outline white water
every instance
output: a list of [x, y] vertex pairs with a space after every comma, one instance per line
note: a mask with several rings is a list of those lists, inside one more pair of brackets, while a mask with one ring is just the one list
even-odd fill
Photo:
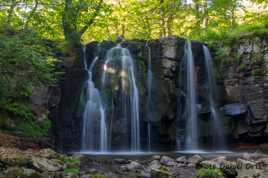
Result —
[[134, 65], [133, 60], [128, 49], [124, 48], [119, 45], [111, 49], [107, 53], [105, 63], [103, 68], [102, 81], [102, 90], [103, 96], [106, 102], [109, 102], [113, 96], [111, 96], [111, 92], [106, 94], [107, 87], [108, 85], [110, 90], [113, 90], [113, 95], [120, 93], [118, 100], [122, 103], [120, 104], [119, 108], [113, 108], [112, 104], [106, 104], [106, 109], [113, 112], [120, 111], [119, 115], [121, 120], [121, 122], [126, 122], [123, 127], [127, 127], [130, 123], [131, 136], [130, 146], [131, 151], [140, 151], [140, 129], [139, 106], [139, 92], [136, 84], [136, 80], [134, 70]]
[[185, 45], [185, 52], [186, 68], [186, 81], [187, 85], [186, 90], [186, 108], [187, 114], [186, 129], [186, 150], [198, 150], [198, 145], [199, 147], [198, 140], [198, 119], [197, 112], [196, 83], [196, 76], [194, 60], [192, 50], [191, 43], [188, 39]]
[[203, 45], [203, 49], [205, 61], [205, 66], [207, 78], [208, 95], [210, 111], [211, 115], [213, 129], [214, 133], [212, 133], [214, 137], [213, 141], [214, 141], [213, 145], [215, 149], [224, 149], [226, 146], [224, 128], [223, 124], [220, 117], [216, 101], [217, 97], [217, 90], [216, 86], [215, 75], [213, 70], [214, 68], [213, 64], [213, 60], [209, 50], [205, 45]]
[[148, 92], [147, 101], [147, 135], [148, 149], [150, 152], [151, 148], [151, 121], [153, 116], [152, 115], [153, 111], [151, 110], [153, 109], [151, 105], [152, 105], [152, 87], [153, 73], [151, 67], [151, 49], [148, 45], [148, 42], [146, 45], [148, 49], [148, 61], [147, 78], [147, 88]]
[[86, 49], [84, 46], [83, 51], [84, 58], [83, 56], [85, 70], [88, 72], [88, 78], [86, 82], [86, 97], [87, 99], [83, 116], [83, 120], [82, 143], [82, 150], [89, 151], [100, 151], [102, 152], [107, 151], [107, 128], [105, 118], [105, 112], [102, 103], [99, 90], [96, 88], [94, 83], [92, 79], [92, 71], [96, 62], [97, 62], [98, 58], [99, 57], [95, 57], [90, 66], [89, 69], [87, 64], [86, 57]]

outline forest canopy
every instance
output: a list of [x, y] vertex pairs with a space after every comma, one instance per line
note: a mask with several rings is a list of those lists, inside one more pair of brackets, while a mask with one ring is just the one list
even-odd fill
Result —
[[175, 35], [200, 40], [218, 39], [228, 34], [239, 31], [265, 28], [268, 22], [268, 17], [267, 0], [7, 0], [0, 0], [0, 16], [1, 28], [11, 28], [17, 30], [25, 30], [29, 29], [33, 30], [43, 38], [53, 40], [61, 40], [89, 42], [90, 41], [115, 40], [117, 36], [123, 36], [127, 39], [155, 39], [171, 35]]

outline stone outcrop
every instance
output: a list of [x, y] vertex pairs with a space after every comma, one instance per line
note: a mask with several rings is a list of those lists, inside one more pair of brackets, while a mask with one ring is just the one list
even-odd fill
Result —
[[[180, 72], [180, 65], [184, 55], [184, 47], [185, 39], [173, 37], [169, 37], [158, 40], [146, 41], [139, 40], [123, 41], [122, 46], [128, 48], [137, 66], [137, 79], [140, 95], [140, 106], [141, 130], [146, 130], [147, 122], [150, 122], [152, 126], [151, 146], [157, 150], [172, 150], [178, 147], [183, 146], [185, 138], [185, 126], [186, 120], [180, 116], [179, 106], [184, 104], [179, 99], [182, 95], [179, 82]], [[228, 47], [219, 45], [214, 48], [220, 48], [225, 49], [225, 55], [214, 54], [217, 58], [216, 62], [218, 87], [220, 95], [219, 102], [220, 106], [236, 103], [241, 104], [246, 108], [245, 116], [237, 118], [225, 117], [226, 123], [225, 127], [229, 136], [229, 140], [233, 143], [249, 141], [250, 142], [255, 142], [256, 138], [265, 138], [268, 132], [266, 128], [267, 124], [268, 98], [268, 66], [268, 47], [266, 39], [258, 37], [247, 37], [238, 40], [228, 45]], [[84, 103], [79, 100], [82, 87], [87, 75], [83, 68], [83, 59], [75, 61], [72, 66], [67, 67], [65, 77], [60, 83], [61, 89], [60, 93], [61, 97], [59, 104], [52, 107], [50, 116], [54, 124], [54, 132], [58, 148], [65, 151], [70, 151], [79, 150], [81, 145], [81, 137], [82, 119]], [[205, 143], [209, 143], [211, 135], [208, 124], [207, 97], [204, 91], [206, 90], [203, 66], [204, 65], [202, 43], [193, 41], [192, 46], [199, 79], [198, 91], [199, 95], [199, 102], [201, 105], [201, 136]], [[99, 44], [94, 42], [87, 45], [87, 63], [90, 64], [95, 56], [99, 55], [99, 61], [95, 66], [93, 79], [96, 83], [97, 87], [100, 87], [100, 79], [102, 67], [101, 64], [105, 59], [106, 52], [117, 44], [107, 41]], [[154, 77], [152, 95], [154, 106], [153, 117], [149, 119], [146, 114], [146, 107], [148, 91], [147, 88], [147, 74], [149, 51], [151, 51], [151, 66]], [[114, 123], [113, 127], [118, 128], [112, 141], [114, 149], [128, 143], [121, 143], [120, 138], [120, 132], [125, 133], [130, 129], [124, 128], [118, 123]], [[142, 148], [146, 149], [147, 142], [145, 131], [141, 135]], [[257, 139], [261, 142], [265, 142], [265, 139]]]
[[268, 42], [267, 38], [260, 36], [246, 36], [234, 41], [226, 47], [226, 54], [222, 57], [218, 57], [221, 62], [217, 67], [220, 75], [222, 79], [223, 87], [226, 91], [226, 95], [222, 95], [222, 100], [226, 103], [243, 103], [247, 108], [247, 117], [234, 119], [231, 121], [236, 125], [235, 128], [229, 128], [229, 131], [234, 133], [234, 137], [238, 139], [240, 135], [249, 140], [257, 140], [254, 138], [259, 137], [258, 141], [263, 142], [262, 137], [266, 137], [268, 133], [267, 131], [268, 111]]

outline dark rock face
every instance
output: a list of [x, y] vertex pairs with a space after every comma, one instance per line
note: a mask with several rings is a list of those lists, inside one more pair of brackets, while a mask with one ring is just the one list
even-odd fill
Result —
[[[122, 47], [128, 48], [136, 65], [136, 79], [139, 90], [140, 98], [140, 109], [141, 141], [142, 149], [146, 149], [147, 145], [147, 123], [150, 122], [152, 131], [151, 139], [151, 147], [155, 150], [173, 150], [179, 146], [183, 146], [185, 138], [185, 118], [181, 117], [181, 109], [184, 105], [185, 99], [183, 99], [182, 86], [179, 80], [180, 76], [180, 68], [184, 54], [184, 48], [185, 40], [180, 38], [173, 37], [169, 37], [158, 40], [145, 41], [139, 40], [126, 41], [122, 42]], [[220, 95], [219, 102], [220, 106], [227, 104], [238, 103], [243, 104], [247, 110], [245, 113], [240, 107], [241, 114], [239, 118], [231, 119], [231, 115], [227, 113], [225, 125], [227, 131], [231, 138], [239, 138], [242, 136], [247, 139], [251, 137], [253, 142], [255, 137], [265, 137], [268, 133], [266, 128], [268, 105], [268, 66], [268, 49], [267, 40], [255, 38], [253, 39], [242, 39], [238, 42], [232, 45], [227, 56], [231, 62], [227, 63], [222, 62], [217, 64], [218, 78], [217, 82]], [[60, 84], [61, 91], [56, 91], [56, 95], [60, 95], [61, 97], [59, 104], [54, 104], [50, 111], [55, 127], [54, 129], [56, 141], [56, 145], [60, 149], [66, 151], [80, 150], [81, 140], [82, 118], [85, 102], [80, 96], [87, 76], [83, 66], [82, 57], [81, 60], [76, 60], [74, 64], [68, 68], [64, 79]], [[209, 118], [207, 93], [206, 90], [204, 59], [202, 44], [193, 40], [192, 47], [198, 79], [198, 104], [200, 104], [200, 117], [201, 138], [205, 144], [209, 144], [209, 139], [212, 133], [209, 133]], [[89, 66], [95, 57], [99, 55], [99, 59], [93, 70], [93, 79], [97, 88], [101, 87], [101, 76], [103, 64], [106, 56], [107, 51], [117, 44], [108, 41], [100, 43], [93, 42], [86, 46], [87, 50], [86, 57]], [[114, 122], [113, 129], [112, 147], [115, 149], [125, 149], [129, 144], [128, 133], [122, 143], [122, 134], [129, 132], [127, 128], [119, 122]], [[147, 76], [149, 51], [151, 51], [151, 67], [153, 75], [153, 80], [151, 93], [152, 97], [153, 108], [152, 117], [148, 117], [147, 106], [148, 99]], [[238, 140], [234, 139], [235, 142], [240, 141], [246, 141], [242, 139]], [[231, 113], [233, 108], [229, 108]]]
[[233, 120], [236, 126], [232, 129], [235, 137], [244, 136], [250, 141], [256, 141], [256, 137], [259, 137], [258, 141], [263, 142], [262, 137], [267, 137], [268, 132], [266, 131], [268, 112], [268, 73], [268, 52], [267, 39], [258, 37], [245, 37], [235, 42], [229, 47], [227, 63], [223, 63], [218, 66], [222, 79], [226, 93], [224, 97], [225, 103], [243, 103], [248, 109], [248, 115], [243, 119]]
[[[175, 148], [176, 142], [177, 112], [178, 67], [184, 55], [184, 46], [185, 40], [179, 38], [171, 37], [159, 40], [147, 41], [149, 42], [136, 40], [123, 42], [121, 46], [128, 48], [136, 64], [137, 78], [137, 83], [140, 94], [141, 137], [142, 147], [146, 150], [147, 140], [147, 135], [146, 131], [148, 119], [152, 126], [152, 148], [159, 150], [170, 150]], [[52, 116], [55, 123], [56, 145], [63, 150], [68, 151], [79, 150], [81, 141], [81, 132], [82, 118], [84, 107], [84, 101], [80, 99], [81, 92], [83, 87], [83, 83], [86, 79], [86, 74], [83, 68], [82, 58], [80, 61], [77, 60], [72, 67], [68, 69], [64, 80], [61, 85], [61, 100], [59, 106], [53, 109]], [[94, 74], [93, 78], [97, 87], [100, 88], [100, 80], [102, 68], [106, 53], [110, 49], [116, 45], [112, 42], [105, 42], [101, 43], [92, 43], [87, 46], [87, 51], [86, 55], [88, 65], [90, 65], [95, 56], [99, 55], [99, 60], [96, 65], [93, 72]], [[149, 119], [146, 114], [148, 110], [146, 106], [148, 93], [147, 86], [147, 75], [149, 48], [151, 52], [151, 65], [153, 76], [152, 98], [154, 105], [153, 117]], [[113, 127], [117, 128], [113, 138], [112, 143], [114, 148], [119, 148], [124, 145], [119, 137], [124, 130], [118, 122]], [[193, 47], [196, 57], [199, 57], [203, 46], [197, 42], [193, 42]]]

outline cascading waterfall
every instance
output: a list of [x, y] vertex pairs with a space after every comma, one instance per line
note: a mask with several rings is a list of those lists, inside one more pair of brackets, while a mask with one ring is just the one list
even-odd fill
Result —
[[217, 93], [215, 77], [213, 69], [214, 69], [213, 60], [209, 50], [207, 47], [208, 46], [203, 45], [203, 49], [205, 61], [205, 65], [207, 82], [207, 86], [210, 112], [211, 113], [210, 115], [212, 120], [212, 124], [214, 133], [214, 140], [213, 138], [214, 143], [213, 144], [214, 148], [219, 149], [224, 149], [226, 146], [225, 138], [224, 135], [225, 135], [224, 131], [224, 127], [220, 117], [216, 101], [217, 97]]
[[105, 112], [101, 99], [100, 93], [98, 89], [96, 88], [92, 78], [92, 71], [98, 59], [98, 56], [94, 58], [94, 59], [89, 67], [88, 69], [88, 67], [86, 59], [86, 47], [83, 47], [83, 58], [85, 70], [86, 70], [88, 74], [88, 78], [86, 82], [85, 89], [86, 87], [86, 103], [84, 112], [83, 116], [83, 120], [82, 143], [82, 149], [86, 151], [100, 151], [102, 152], [107, 151], [107, 128], [105, 118]]
[[[139, 92], [137, 87], [135, 75], [134, 70], [135, 68], [133, 60], [128, 49], [121, 47], [121, 45], [117, 45], [117, 46], [111, 49], [107, 53], [105, 63], [103, 67], [102, 82], [102, 93], [103, 101], [105, 101], [105, 110], [107, 110], [109, 114], [113, 115], [115, 113], [117, 115], [111, 118], [115, 120], [120, 120], [121, 125], [124, 125], [124, 127], [130, 127], [131, 132], [130, 139], [130, 145], [131, 151], [140, 151], [140, 129], [139, 106]], [[116, 101], [115, 101], [111, 98], [116, 98]], [[112, 136], [110, 131], [110, 140]], [[125, 135], [121, 135], [121, 137], [126, 137]], [[110, 124], [112, 123], [110, 120]]]
[[191, 41], [187, 40], [184, 51], [185, 55], [184, 59], [186, 64], [186, 120], [187, 118], [186, 125], [186, 150], [194, 150], [198, 149], [199, 144], [198, 143], [198, 123], [197, 104], [196, 83], [196, 76], [194, 60], [192, 50]]
[[146, 45], [148, 49], [148, 61], [147, 78], [147, 88], [148, 92], [147, 101], [147, 131], [148, 149], [150, 152], [151, 148], [151, 122], [153, 115], [153, 109], [152, 104], [153, 106], [152, 99], [152, 87], [153, 75], [151, 67], [151, 49], [148, 45], [148, 42]]

